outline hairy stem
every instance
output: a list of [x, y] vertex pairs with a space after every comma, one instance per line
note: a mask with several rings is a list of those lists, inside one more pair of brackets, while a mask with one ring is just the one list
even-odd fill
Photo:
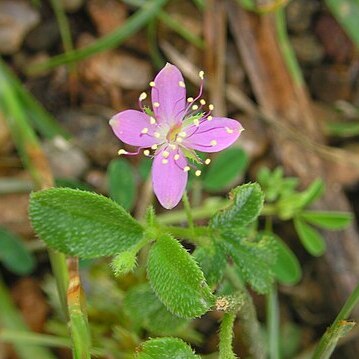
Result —
[[267, 296], [267, 322], [268, 336], [269, 358], [272, 359], [280, 359], [279, 348], [279, 314], [278, 297], [277, 290], [274, 285], [270, 292]]
[[219, 340], [219, 359], [235, 359], [236, 355], [234, 354], [232, 346], [233, 336], [233, 327], [236, 316], [235, 313], [225, 313], [222, 320], [220, 327]]

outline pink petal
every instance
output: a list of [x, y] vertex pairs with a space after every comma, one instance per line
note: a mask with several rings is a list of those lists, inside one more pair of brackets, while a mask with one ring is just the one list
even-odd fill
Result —
[[192, 125], [185, 128], [183, 130], [187, 135], [182, 144], [186, 147], [205, 152], [218, 152], [232, 145], [238, 138], [243, 129], [242, 125], [237, 121], [229, 118], [213, 117], [210, 121], [205, 119], [201, 121], [199, 126]]
[[[168, 148], [164, 149], [170, 152], [170, 156], [166, 159], [162, 156], [163, 150], [161, 151], [155, 156], [152, 168], [152, 180], [154, 192], [162, 206], [167, 209], [171, 209], [177, 205], [181, 199], [187, 183], [188, 173], [183, 170], [187, 163], [186, 158], [180, 150], [174, 150], [170, 151]], [[175, 161], [174, 156], [178, 153], [179, 158]], [[168, 162], [164, 164], [163, 160], [165, 163], [167, 159]]]
[[[152, 146], [153, 144], [158, 143], [158, 139], [153, 136], [153, 134], [156, 130], [156, 125], [151, 125], [149, 116], [140, 111], [132, 110], [127, 110], [121, 112], [117, 114], [110, 120], [110, 124], [116, 136], [123, 142], [133, 146], [148, 147]], [[149, 130], [147, 134], [140, 133], [146, 128]]]
[[[165, 67], [159, 72], [154, 81], [154, 86], [151, 93], [153, 109], [157, 120], [160, 123], [166, 122], [170, 124], [181, 121], [184, 114], [186, 103], [186, 89], [180, 86], [181, 83], [183, 87], [184, 81], [183, 76], [177, 67], [171, 64], [167, 63]], [[159, 107], [155, 106], [159, 103]]]

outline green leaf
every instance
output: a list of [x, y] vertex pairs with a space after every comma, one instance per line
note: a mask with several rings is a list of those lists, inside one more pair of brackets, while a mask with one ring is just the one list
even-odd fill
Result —
[[131, 249], [142, 240], [143, 229], [124, 209], [106, 197], [90, 192], [64, 188], [57, 188], [32, 193], [30, 200], [30, 219], [35, 230], [42, 240], [46, 242], [48, 246], [69, 255], [90, 258], [112, 255]]
[[192, 257], [182, 246], [179, 242], [168, 235], [161, 235], [153, 246], [150, 251], [147, 270], [149, 279], [152, 287], [159, 298], [168, 309], [173, 313], [181, 317], [188, 318], [199, 317], [209, 310], [214, 303], [214, 298], [206, 282], [202, 272]]
[[159, 335], [171, 335], [175, 334], [186, 325], [188, 324], [188, 320], [183, 318], [178, 317], [169, 312], [163, 304], [159, 300], [148, 284], [142, 284], [132, 288], [133, 289], [127, 292], [123, 303], [124, 311], [133, 323], [144, 328], [154, 334]]
[[297, 258], [290, 248], [278, 237], [272, 234], [276, 242], [277, 252], [277, 259], [273, 265], [272, 270], [278, 280], [282, 284], [291, 285], [295, 285], [301, 279], [302, 275], [301, 267], [299, 262]]
[[232, 183], [238, 176], [244, 172], [248, 165], [248, 157], [246, 153], [243, 149], [237, 148], [231, 148], [227, 150], [222, 152], [218, 156], [214, 158], [211, 164], [208, 168], [203, 179], [203, 185], [206, 190], [211, 191], [220, 191], [224, 189]]
[[143, 157], [138, 167], [138, 171], [141, 178], [145, 181], [149, 176], [151, 172], [152, 162], [152, 160], [151, 159], [147, 157]]
[[324, 192], [325, 188], [323, 181], [320, 179], [316, 179], [316, 180], [312, 182], [310, 186], [304, 191], [301, 193], [300, 202], [300, 206], [303, 208], [309, 205], [322, 196], [323, 192]]
[[138, 359], [196, 359], [200, 359], [199, 355], [195, 355], [191, 347], [179, 338], [171, 338], [159, 338], [151, 339], [142, 344], [141, 347], [140, 352], [136, 354], [135, 358]]
[[238, 231], [228, 231], [222, 234], [223, 238], [222, 244], [227, 254], [231, 256], [237, 268], [240, 272], [242, 276], [251, 286], [255, 291], [261, 294], [268, 293], [271, 289], [273, 281], [273, 276], [272, 267], [276, 260], [277, 248], [276, 243], [271, 235], [264, 233], [258, 235], [255, 241], [246, 240], [244, 236], [238, 235]]
[[204, 247], [199, 247], [194, 251], [193, 256], [203, 271], [208, 284], [211, 287], [215, 286], [219, 282], [223, 275], [227, 262], [227, 257], [222, 248], [214, 242], [210, 246]]
[[19, 275], [24, 275], [28, 274], [32, 272], [35, 266], [35, 259], [33, 255], [27, 250], [22, 241], [19, 237], [12, 233], [0, 227], [0, 260], [4, 266], [6, 268], [12, 272]]
[[359, 46], [359, 25], [358, 21], [359, 15], [359, 4], [358, 0], [325, 0], [326, 4], [339, 23], [340, 23], [358, 49]]
[[313, 228], [307, 224], [302, 220], [300, 218], [296, 217], [294, 221], [295, 228], [301, 242], [305, 248], [311, 255], [316, 256], [320, 256], [325, 252], [326, 246], [325, 242], [321, 235]]
[[359, 121], [351, 122], [343, 121], [345, 122], [334, 122], [326, 123], [326, 130], [329, 135], [332, 136], [342, 137], [347, 138], [357, 136], [359, 135]]
[[321, 228], [335, 230], [346, 228], [351, 222], [353, 218], [353, 214], [349, 212], [340, 212], [318, 211], [305, 211], [300, 214], [300, 218], [308, 222]]
[[110, 196], [113, 200], [123, 206], [125, 209], [130, 210], [133, 208], [135, 202], [136, 194], [136, 184], [132, 168], [128, 161], [124, 159], [116, 159], [111, 162], [108, 168], [108, 172], [107, 172], [109, 188]]
[[243, 227], [257, 219], [263, 207], [264, 196], [259, 185], [256, 183], [250, 183], [235, 188], [230, 193], [230, 199], [232, 200], [229, 206], [223, 210], [216, 213], [211, 220], [211, 226], [215, 228], [224, 228]]

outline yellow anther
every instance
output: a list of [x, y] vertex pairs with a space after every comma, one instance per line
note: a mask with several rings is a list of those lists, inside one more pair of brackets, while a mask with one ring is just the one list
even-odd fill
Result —
[[212, 140], [210, 143], [211, 146], [216, 146], [217, 145], [217, 141], [216, 140]]
[[204, 71], [201, 70], [199, 73], [200, 80], [201, 78], [203, 81], [204, 77]]
[[154, 137], [156, 138], [160, 138], [161, 135], [159, 134], [161, 133], [155, 132], [154, 133]]
[[170, 154], [169, 152], [165, 150], [165, 151], [162, 152], [162, 156], [165, 158], [168, 158]]
[[185, 88], [185, 83], [183, 81], [179, 81], [179, 83], [178, 83], [180, 87]]
[[159, 147], [157, 146], [159, 145], [155, 144], [151, 146], [151, 149], [155, 150]]
[[129, 153], [125, 150], [123, 148], [122, 150], [121, 148], [118, 152], [118, 155], [124, 155]]
[[199, 120], [198, 119], [194, 119], [193, 122], [195, 126], [199, 126]]
[[151, 125], [156, 124], [156, 121], [154, 117], [150, 117], [150, 124], [153, 124]]
[[150, 155], [150, 151], [148, 150], [144, 150], [143, 152], [145, 156], [149, 156]]
[[171, 143], [170, 145], [169, 143], [169, 147], [173, 150], [175, 150], [177, 148], [176, 145]]
[[192, 108], [192, 110], [197, 110], [198, 109], [198, 105], [193, 105]]
[[183, 131], [179, 133], [178, 136], [183, 137], [183, 138], [186, 137], [187, 133], [186, 135], [186, 132]]
[[168, 163], [168, 159], [162, 159], [162, 164], [167, 164]]
[[181, 143], [183, 142], [183, 139], [181, 137], [177, 136], [176, 141], [176, 142]]
[[200, 103], [203, 107], [206, 103], [207, 102], [203, 99], [202, 100], [201, 98]]
[[154, 102], [153, 105], [156, 109], [157, 108], [161, 106], [160, 105], [158, 102]]
[[147, 98], [147, 94], [144, 92], [140, 94], [139, 99], [141, 101], [145, 100]]
[[150, 87], [155, 87], [155, 82], [153, 81], [152, 80], [149, 84]]
[[187, 103], [188, 102], [190, 103], [194, 101], [193, 97], [188, 97], [187, 99]]
[[197, 177], [201, 175], [201, 170], [197, 170], [196, 169], [195, 174]]
[[190, 167], [189, 166], [185, 166], [183, 170], [184, 172], [188, 172], [190, 169]]
[[205, 164], [208, 165], [209, 165], [211, 161], [212, 160], [208, 158], [205, 160]]
[[208, 108], [209, 108], [210, 111], [213, 111], [214, 109], [214, 105], [213, 104], [209, 104]]
[[179, 153], [178, 155], [177, 153], [174, 157], [174, 161], [175, 159], [177, 161], [180, 157]]
[[234, 130], [227, 127], [225, 127], [227, 133], [230, 134], [234, 132]]
[[207, 119], [209, 121], [210, 121], [214, 118], [212, 116], [208, 116]]
[[145, 127], [145, 129], [144, 127], [141, 131], [142, 134], [147, 134], [149, 130], [149, 129]]

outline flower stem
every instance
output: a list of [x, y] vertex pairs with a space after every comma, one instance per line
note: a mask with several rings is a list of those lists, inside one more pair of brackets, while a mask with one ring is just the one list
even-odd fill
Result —
[[211, 235], [212, 231], [209, 227], [196, 227], [192, 229], [188, 228], [172, 226], [160, 226], [160, 231], [171, 234], [175, 237], [184, 239], [196, 244], [204, 246], [208, 245], [209, 243], [208, 237]]
[[330, 357], [336, 346], [339, 339], [344, 336], [354, 327], [355, 323], [346, 320], [349, 316], [354, 308], [359, 302], [359, 283], [347, 300], [333, 323], [326, 331], [322, 337], [313, 355], [312, 359], [326, 359]]
[[234, 354], [232, 346], [233, 336], [233, 327], [236, 316], [235, 313], [225, 313], [222, 320], [220, 327], [219, 340], [219, 359], [235, 359], [236, 355]]
[[185, 191], [182, 198], [183, 203], [186, 215], [189, 228], [193, 231], [194, 229], [194, 224], [191, 207], [190, 205], [188, 196], [187, 191]]
[[279, 346], [279, 314], [278, 297], [277, 290], [275, 286], [273, 286], [270, 292], [267, 296], [267, 322], [269, 354], [269, 359], [280, 359]]

